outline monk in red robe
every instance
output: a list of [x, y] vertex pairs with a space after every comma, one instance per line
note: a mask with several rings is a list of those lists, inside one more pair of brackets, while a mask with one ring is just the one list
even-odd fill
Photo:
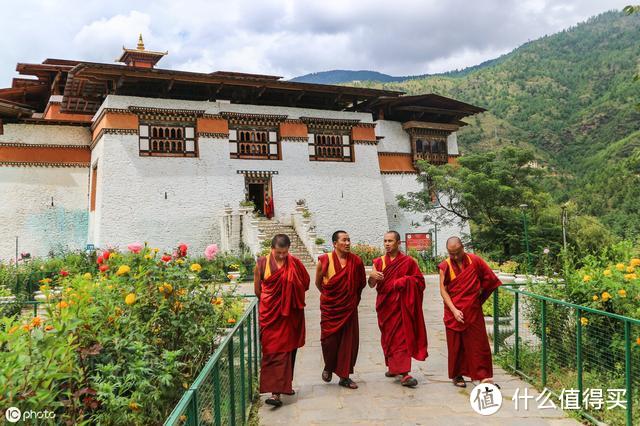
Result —
[[267, 194], [264, 203], [264, 212], [265, 216], [267, 219], [271, 219], [274, 215], [274, 207], [273, 200], [269, 194]]
[[378, 317], [378, 322], [381, 333], [381, 341], [385, 359], [385, 363], [389, 370], [384, 375], [390, 377], [401, 376], [400, 382], [403, 386], [414, 387], [419, 383], [409, 373], [411, 369], [411, 358], [424, 361], [428, 355], [427, 350], [427, 339], [425, 323], [422, 309], [423, 295], [425, 288], [425, 279], [416, 261], [411, 257], [400, 252], [400, 235], [395, 231], [389, 231], [384, 236], [385, 256], [373, 260], [373, 270], [369, 278], [369, 285], [377, 289], [376, 309]]
[[320, 256], [316, 271], [316, 279], [315, 283], [321, 294], [320, 298], [321, 320], [321, 344], [325, 365], [321, 378], [326, 382], [331, 382], [333, 372], [340, 377], [339, 385], [352, 389], [357, 389], [357, 385], [349, 376], [353, 371], [359, 348], [359, 338], [358, 307], [363, 289], [366, 285], [366, 276], [363, 262], [357, 255], [350, 253], [350, 237], [345, 231], [336, 231], [332, 237], [334, 252]]
[[454, 384], [459, 387], [467, 387], [463, 376], [486, 383], [493, 383], [492, 355], [486, 331], [482, 307], [493, 291], [502, 284], [484, 260], [474, 254], [466, 253], [459, 237], [452, 237], [447, 240], [448, 259], [439, 264], [440, 276], [440, 292], [444, 302], [444, 314], [448, 351], [448, 373]]
[[259, 299], [259, 319], [262, 354], [260, 378], [260, 393], [272, 392], [272, 396], [265, 401], [268, 405], [281, 406], [280, 394], [293, 395], [292, 383], [297, 349], [305, 344], [305, 319], [304, 315], [305, 293], [309, 289], [310, 279], [309, 274], [301, 261], [288, 253], [291, 243], [289, 237], [283, 233], [273, 237], [271, 253], [267, 256], [258, 259], [254, 273], [254, 290]]

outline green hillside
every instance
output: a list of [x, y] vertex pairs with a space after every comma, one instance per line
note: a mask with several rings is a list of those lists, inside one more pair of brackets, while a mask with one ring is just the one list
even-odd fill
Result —
[[556, 178], [550, 187], [558, 202], [575, 199], [582, 211], [599, 217], [621, 235], [638, 235], [640, 206], [639, 165], [640, 148], [636, 131], [640, 128], [640, 111], [634, 107], [640, 99], [640, 82], [634, 81], [640, 55], [640, 16], [627, 16], [619, 12], [607, 12], [562, 32], [527, 43], [490, 65], [460, 76], [436, 76], [385, 84], [366, 82], [359, 85], [403, 90], [411, 94], [434, 92], [487, 108], [488, 112], [468, 120], [469, 125], [458, 134], [463, 151], [470, 152], [491, 149], [510, 144], [532, 147], [543, 164], [547, 165]]

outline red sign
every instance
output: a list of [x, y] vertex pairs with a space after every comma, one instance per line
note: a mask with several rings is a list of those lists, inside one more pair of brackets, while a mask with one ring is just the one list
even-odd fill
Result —
[[406, 233], [405, 238], [406, 250], [414, 249], [420, 251], [431, 250], [432, 244], [431, 237], [431, 233]]

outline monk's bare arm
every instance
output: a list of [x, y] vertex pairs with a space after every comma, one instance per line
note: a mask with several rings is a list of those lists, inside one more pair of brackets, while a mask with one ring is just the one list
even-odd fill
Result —
[[322, 291], [322, 266], [321, 262], [318, 262], [317, 264], [315, 278], [315, 286], [319, 289], [317, 290]]
[[255, 295], [259, 298], [260, 298], [261, 292], [261, 279], [258, 265], [256, 262], [256, 265], [254, 269], [254, 289]]
[[368, 285], [372, 288], [376, 286], [379, 280], [382, 280], [381, 275], [376, 269], [376, 267], [374, 263], [373, 265], [373, 269], [368, 279]]
[[444, 301], [447, 306], [454, 314], [457, 310], [450, 297], [444, 284], [444, 272], [441, 270], [439, 271], [440, 275], [440, 293]]

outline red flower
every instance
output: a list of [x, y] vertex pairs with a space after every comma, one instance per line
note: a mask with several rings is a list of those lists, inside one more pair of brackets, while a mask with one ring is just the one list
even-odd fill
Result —
[[103, 256], [99, 256], [96, 261], [98, 262], [96, 263], [100, 265], [102, 264], [104, 260]]
[[109, 266], [107, 265], [101, 265], [99, 268], [100, 272], [106, 272], [109, 268]]
[[59, 275], [63, 277], [66, 277], [70, 274], [65, 270], [61, 269], [59, 273]]
[[185, 257], [187, 254], [187, 248], [188, 248], [186, 244], [181, 244], [178, 246], [179, 252], [181, 257]]
[[108, 260], [110, 256], [110, 252], [108, 251], [104, 251], [106, 252], [103, 252], [102, 257], [105, 259], [103, 260]]
[[163, 262], [167, 262], [171, 261], [172, 257], [169, 255], [163, 255], [161, 258], [161, 259]]

